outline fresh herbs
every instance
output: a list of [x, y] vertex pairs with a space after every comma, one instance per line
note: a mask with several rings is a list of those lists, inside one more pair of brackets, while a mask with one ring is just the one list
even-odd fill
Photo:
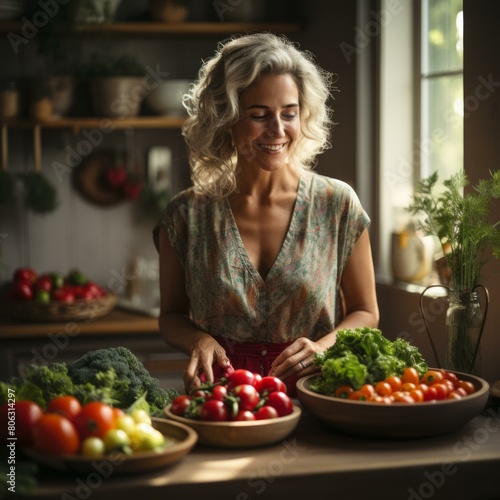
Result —
[[406, 341], [399, 338], [392, 342], [383, 336], [380, 330], [366, 327], [362, 328], [339, 330], [335, 344], [322, 353], [317, 353], [315, 357], [315, 364], [321, 368], [321, 375], [312, 382], [310, 387], [313, 391], [327, 395], [333, 395], [338, 387], [342, 385], [350, 385], [357, 391], [364, 384], [373, 384], [393, 375], [400, 376], [407, 367], [414, 367], [421, 377], [428, 370], [428, 366], [417, 348], [411, 345]]
[[444, 181], [444, 191], [437, 193], [438, 172], [420, 182], [408, 210], [415, 215], [422, 215], [421, 228], [425, 234], [437, 236], [440, 242], [451, 272], [451, 287], [456, 290], [473, 290], [480, 282], [481, 270], [487, 259], [486, 251], [491, 248], [493, 257], [500, 257], [500, 221], [492, 222], [488, 221], [489, 207], [492, 200], [500, 198], [500, 170], [491, 172], [491, 179], [483, 179], [464, 196], [463, 189], [470, 184], [465, 174], [461, 172]]

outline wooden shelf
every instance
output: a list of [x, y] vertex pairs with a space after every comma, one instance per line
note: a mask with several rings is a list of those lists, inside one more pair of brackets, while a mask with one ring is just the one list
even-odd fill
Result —
[[10, 128], [25, 129], [32, 128], [39, 124], [43, 128], [58, 129], [69, 128], [77, 130], [81, 128], [104, 128], [125, 129], [129, 128], [140, 129], [179, 129], [185, 121], [186, 116], [137, 116], [139, 117], [127, 118], [85, 117], [69, 117], [55, 118], [49, 121], [38, 122], [33, 120], [25, 119], [27, 120], [4, 120], [0, 124], [5, 125]]
[[[89, 25], [84, 27], [79, 31], [84, 35], [90, 35], [100, 33], [104, 33], [112, 35], [139, 35], [143, 36], [147, 35], [156, 36], [183, 35], [220, 35], [238, 33], [264, 31], [268, 31], [276, 33], [290, 33], [300, 31], [300, 25], [296, 23], [279, 23], [265, 22], [253, 23], [207, 22], [167, 23], [151, 22], [130, 22], [128, 23], [118, 23]], [[0, 22], [0, 33], [21, 33], [22, 23], [17, 21], [15, 22]]]

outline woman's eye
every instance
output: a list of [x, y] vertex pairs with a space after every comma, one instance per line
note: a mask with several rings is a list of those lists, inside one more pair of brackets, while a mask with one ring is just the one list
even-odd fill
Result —
[[292, 120], [298, 116], [294, 113], [287, 113], [289, 114], [284, 114], [282, 115], [283, 119], [288, 120]]
[[257, 120], [261, 120], [266, 118], [266, 115], [252, 115], [251, 118]]

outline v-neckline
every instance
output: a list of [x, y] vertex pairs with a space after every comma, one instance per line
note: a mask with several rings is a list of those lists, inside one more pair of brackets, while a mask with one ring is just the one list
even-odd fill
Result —
[[228, 198], [225, 199], [225, 206], [230, 218], [232, 231], [241, 256], [244, 260], [248, 269], [250, 270], [256, 281], [264, 285], [268, 278], [273, 274], [284, 254], [291, 238], [291, 234], [294, 228], [299, 202], [303, 197], [303, 175], [300, 175], [299, 180], [296, 198], [294, 204], [290, 221], [286, 234], [280, 249], [273, 263], [265, 277], [262, 276], [251, 260], [244, 244], [234, 215]]

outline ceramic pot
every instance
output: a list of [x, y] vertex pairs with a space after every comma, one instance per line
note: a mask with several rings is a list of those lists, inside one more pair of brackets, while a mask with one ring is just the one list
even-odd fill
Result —
[[95, 115], [100, 116], [116, 118], [124, 118], [138, 116], [145, 93], [142, 77], [96, 77], [91, 80], [90, 86], [92, 105]]

